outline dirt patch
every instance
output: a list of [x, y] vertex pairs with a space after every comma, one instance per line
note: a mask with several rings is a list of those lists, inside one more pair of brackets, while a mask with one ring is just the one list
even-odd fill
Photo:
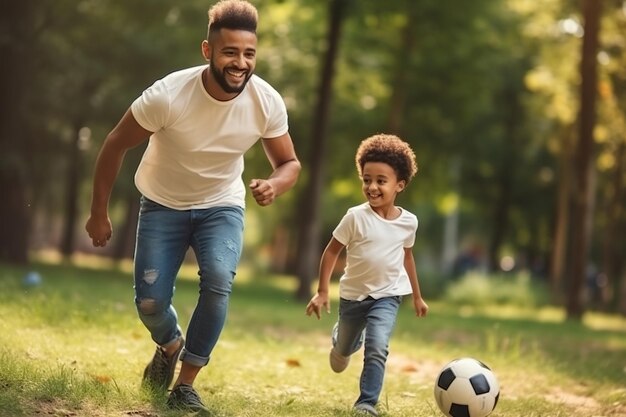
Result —
[[158, 417], [158, 414], [149, 410], [130, 410], [114, 412], [110, 410], [104, 411], [88, 405], [82, 405], [78, 408], [74, 409], [61, 401], [42, 401], [38, 404], [33, 405], [33, 414], [37, 416], [71, 417], [90, 415], [92, 417]]

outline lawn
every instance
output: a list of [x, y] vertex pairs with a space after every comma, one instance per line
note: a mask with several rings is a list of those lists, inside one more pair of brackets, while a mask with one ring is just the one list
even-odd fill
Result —
[[[560, 308], [523, 308], [500, 305], [471, 306], [428, 299], [431, 309], [427, 318], [415, 318], [409, 304], [403, 304], [392, 341], [384, 388], [379, 408], [383, 416], [441, 417], [434, 400], [432, 387], [442, 366], [456, 357], [476, 357], [492, 368], [501, 385], [500, 400], [491, 417], [575, 416], [588, 417], [626, 416], [626, 322], [625, 318], [589, 312], [582, 323], [565, 322]], [[40, 286], [26, 287], [21, 282], [28, 269], [0, 265], [0, 416], [182, 416], [165, 408], [163, 397], [140, 390], [141, 375], [155, 348], [135, 314], [131, 275], [127, 268], [95, 267], [42, 263], [32, 266], [44, 278]], [[296, 282], [290, 277], [260, 276], [242, 266], [233, 292], [227, 326], [207, 368], [200, 375], [195, 386], [215, 416], [317, 416], [348, 417], [357, 395], [362, 353], [357, 353], [345, 373], [335, 375], [328, 367], [329, 333], [336, 318], [336, 298], [331, 313], [318, 321], [303, 314], [305, 305], [292, 297]], [[182, 324], [186, 324], [197, 296], [193, 270], [184, 270], [177, 286], [175, 302]]]

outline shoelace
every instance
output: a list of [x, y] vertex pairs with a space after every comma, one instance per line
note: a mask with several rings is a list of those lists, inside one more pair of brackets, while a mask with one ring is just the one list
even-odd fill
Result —
[[158, 347], [157, 352], [153, 358], [153, 363], [150, 369], [150, 373], [154, 376], [163, 377], [167, 374], [168, 370], [168, 359], [162, 349]]
[[195, 405], [204, 406], [198, 394], [193, 387], [184, 384], [180, 384], [177, 388], [180, 393], [182, 397], [184, 397], [186, 403]]

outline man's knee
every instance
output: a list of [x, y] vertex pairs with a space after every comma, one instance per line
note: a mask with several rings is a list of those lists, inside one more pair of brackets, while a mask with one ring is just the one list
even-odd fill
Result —
[[164, 310], [164, 303], [161, 303], [154, 299], [150, 298], [140, 299], [137, 304], [137, 308], [139, 312], [145, 315], [153, 315], [158, 313]]

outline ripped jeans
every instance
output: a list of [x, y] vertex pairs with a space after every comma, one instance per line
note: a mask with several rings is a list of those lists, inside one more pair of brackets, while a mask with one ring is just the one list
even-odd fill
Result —
[[140, 319], [149, 331], [154, 342], [161, 346], [166, 346], [177, 340], [182, 334], [176, 311], [172, 304], [177, 274], [189, 248], [193, 248], [199, 267], [199, 297], [188, 326], [185, 346], [181, 354], [181, 360], [196, 366], [205, 366], [208, 362], [225, 323], [232, 285], [241, 253], [244, 222], [244, 209], [240, 207], [217, 207], [205, 209], [176, 210], [165, 207], [142, 196], [136, 240], [134, 274], [135, 302]]

